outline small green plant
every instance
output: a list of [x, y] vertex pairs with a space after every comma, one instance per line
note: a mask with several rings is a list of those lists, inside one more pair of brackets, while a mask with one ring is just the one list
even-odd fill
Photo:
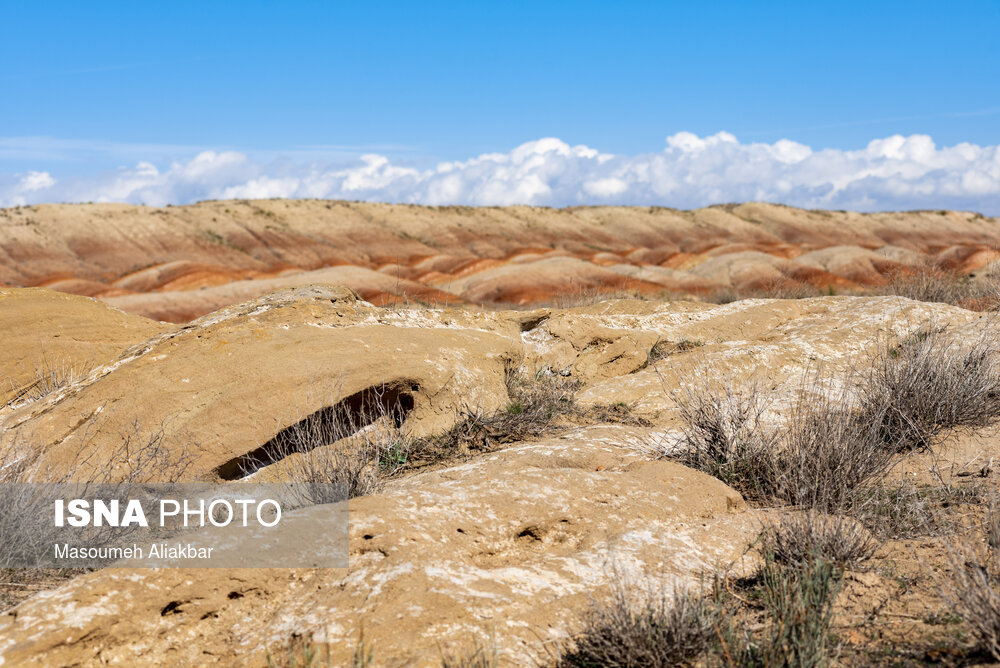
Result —
[[406, 465], [409, 453], [409, 448], [408, 444], [400, 440], [396, 440], [380, 455], [379, 464], [380, 470], [384, 473], [397, 471]]
[[803, 562], [793, 567], [778, 564], [773, 555], [766, 555], [762, 576], [765, 609], [772, 621], [768, 641], [760, 650], [765, 666], [800, 666], [804, 668], [823, 666], [829, 664], [829, 641], [833, 602], [841, 586], [842, 570], [820, 555], [815, 554]]

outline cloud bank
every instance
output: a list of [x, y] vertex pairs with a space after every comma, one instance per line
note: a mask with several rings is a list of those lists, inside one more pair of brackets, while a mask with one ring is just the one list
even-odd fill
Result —
[[281, 160], [264, 164], [238, 152], [203, 151], [188, 161], [158, 167], [149, 161], [90, 177], [61, 178], [45, 170], [0, 175], [0, 206], [51, 202], [125, 202], [160, 206], [209, 199], [252, 198], [327, 198], [429, 204], [509, 205], [520, 204], [559, 206], [594, 204], [655, 205], [689, 208], [724, 202], [769, 201], [810, 208], [852, 209], [861, 211], [928, 208], [956, 208], [1000, 215], [1000, 146], [982, 146], [966, 143], [939, 148], [928, 135], [896, 136], [873, 140], [861, 150], [814, 149], [786, 138], [772, 143], [743, 143], [725, 131], [704, 138], [684, 131], [668, 137], [663, 151], [632, 156], [607, 154], [583, 145], [571, 146], [554, 137], [528, 142], [506, 153], [491, 153], [422, 170], [394, 162], [384, 155], [368, 154], [348, 165], [324, 165]]

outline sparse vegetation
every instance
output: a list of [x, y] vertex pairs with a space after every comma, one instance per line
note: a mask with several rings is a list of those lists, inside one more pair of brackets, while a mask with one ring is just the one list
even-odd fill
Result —
[[828, 381], [814, 377], [802, 386], [801, 397], [782, 427], [772, 427], [764, 418], [765, 398], [757, 384], [738, 389], [701, 386], [675, 395], [682, 423], [680, 435], [662, 451], [733, 486], [751, 501], [782, 503], [832, 511], [849, 507], [858, 509], [872, 482], [877, 482], [889, 468], [896, 453], [927, 449], [936, 435], [960, 427], [984, 427], [1000, 417], [1000, 345], [991, 333], [964, 347], [939, 329], [920, 330], [899, 345], [883, 344], [877, 348], [871, 370], [856, 377], [854, 391], [834, 392]]
[[[193, 456], [190, 448], [182, 444], [167, 444], [162, 427], [149, 431], [134, 423], [121, 434], [120, 443], [99, 462], [95, 453], [81, 453], [71, 462], [57, 466], [46, 460], [43, 452], [27, 439], [15, 432], [0, 432], [0, 605], [13, 605], [31, 593], [52, 587], [90, 569], [22, 568], [20, 564], [35, 563], [38, 557], [50, 556], [52, 546], [61, 534], [51, 523], [51, 503], [56, 490], [42, 483], [74, 484], [82, 497], [89, 490], [113, 488], [118, 497], [134, 498], [141, 494], [141, 484], [154, 481], [167, 483], [182, 481]], [[75, 535], [79, 544], [98, 547], [127, 543], [138, 528], [96, 527]]]
[[312, 413], [288, 426], [254, 451], [231, 462], [220, 469], [220, 476], [229, 479], [246, 479], [265, 467], [274, 465], [280, 477], [294, 483], [309, 484], [321, 498], [313, 499], [318, 503], [342, 500], [341, 488], [351, 498], [375, 493], [380, 490], [386, 478], [394, 474], [407, 464], [414, 442], [401, 427], [406, 414], [412, 406], [412, 399], [397, 388], [378, 386], [343, 399]]
[[4, 404], [9, 405], [22, 402], [31, 402], [40, 400], [84, 378], [94, 366], [88, 363], [72, 363], [65, 360], [54, 362], [44, 358], [34, 365], [34, 379], [24, 387], [15, 387], [13, 381], [7, 381], [9, 391], [5, 393]]
[[653, 425], [651, 421], [634, 412], [635, 405], [624, 402], [618, 402], [611, 404], [592, 405], [585, 413], [586, 417], [591, 418], [597, 422], [645, 427], [649, 427]]
[[575, 379], [542, 371], [527, 375], [514, 366], [505, 375], [509, 401], [505, 407], [490, 414], [484, 414], [471, 406], [464, 409], [461, 419], [446, 433], [420, 440], [415, 446], [415, 454], [425, 459], [438, 459], [472, 451], [489, 451], [502, 444], [511, 443], [537, 437], [556, 429], [561, 418], [578, 415], [580, 410], [575, 401], [575, 393], [580, 385]]
[[870, 532], [858, 522], [843, 516], [834, 516], [809, 510], [791, 514], [768, 526], [761, 535], [762, 552], [770, 557], [774, 563], [787, 566], [802, 567], [818, 556], [842, 569], [855, 568], [871, 558], [878, 548], [878, 542]]
[[675, 589], [671, 594], [650, 583], [638, 587], [619, 574], [612, 584], [611, 600], [593, 606], [580, 633], [574, 639], [573, 647], [560, 658], [559, 665], [576, 668], [630, 668], [634, 667], [665, 668], [690, 664], [710, 646], [716, 634], [718, 614], [714, 605], [707, 599], [684, 589]]
[[980, 647], [991, 655], [995, 660], [1000, 661], [1000, 505], [995, 497], [989, 505], [981, 535], [964, 543], [952, 554], [952, 566], [954, 573], [951, 582], [943, 589], [945, 598], [955, 612], [968, 623]]
[[489, 639], [485, 641], [478, 636], [473, 636], [469, 647], [459, 650], [443, 651], [441, 658], [441, 668], [497, 668], [499, 664], [499, 649], [497, 645], [495, 636], [491, 631]]
[[953, 519], [951, 510], [963, 505], [979, 505], [987, 494], [982, 484], [961, 485], [952, 483], [946, 485], [920, 486], [907, 482], [885, 483], [868, 486], [856, 495], [856, 502], [847, 511], [880, 539], [903, 539], [953, 533], [964, 528]]
[[869, 372], [863, 376], [859, 389], [860, 419], [877, 426], [879, 438], [894, 451], [926, 450], [939, 433], [963, 427], [985, 427], [1000, 418], [1000, 336], [990, 327], [976, 341], [963, 341], [947, 333], [944, 328], [924, 327], [897, 344], [887, 341], [880, 343]]
[[833, 286], [819, 288], [812, 285], [791, 280], [786, 280], [767, 283], [755, 288], [748, 288], [738, 289], [734, 287], [727, 287], [714, 290], [705, 298], [706, 302], [722, 305], [748, 299], [804, 299], [825, 296], [832, 296], [838, 294]]
[[758, 540], [762, 563], [756, 575], [746, 579], [742, 585], [746, 597], [721, 593], [725, 612], [719, 623], [719, 642], [715, 649], [714, 664], [768, 668], [782, 666], [827, 666], [833, 657], [831, 634], [834, 602], [841, 588], [845, 570], [856, 567], [871, 558], [875, 551], [875, 543], [857, 523], [813, 512], [788, 515], [765, 529]]
[[728, 386], [713, 388], [704, 385], [694, 388], [690, 387], [675, 397], [682, 421], [679, 438], [665, 444], [664, 452], [685, 464], [714, 476], [741, 492], [748, 499], [763, 502], [773, 497], [777, 492], [778, 480], [781, 475], [776, 457], [778, 438], [776, 432], [765, 427], [762, 417], [764, 412], [763, 394], [756, 385], [738, 389]]
[[918, 301], [934, 303], [943, 303], [981, 311], [996, 310], [1000, 296], [1000, 289], [995, 280], [989, 279], [974, 281], [968, 276], [951, 272], [930, 264], [924, 267], [919, 267], [893, 273], [888, 276], [889, 281], [885, 288], [873, 290], [874, 293], [900, 296]]
[[[314, 642], [304, 637], [297, 636], [292, 638], [284, 648], [277, 652], [269, 652], [267, 656], [267, 668], [332, 668], [333, 664], [328, 645]], [[369, 666], [370, 662], [359, 663], [356, 658], [351, 668], [360, 668]]]
[[[764, 565], [745, 596], [723, 616], [716, 659], [723, 665], [826, 665], [834, 658], [830, 638], [832, 607], [844, 573], [872, 560], [882, 539], [933, 537], [963, 532], [966, 518], [986, 496], [985, 484], [969, 478], [930, 485], [887, 481], [886, 472], [902, 455], [931, 448], [943, 436], [962, 428], [978, 429], [995, 423], [1000, 412], [999, 344], [991, 328], [975, 341], [962, 341], [943, 328], [925, 327], [898, 343], [881, 342], [869, 370], [854, 373], [844, 390], [834, 392], [830, 383], [817, 376], [805, 383], [783, 426], [778, 427], [765, 415], [766, 397], [754, 383], [742, 388], [706, 384], [675, 396], [682, 421], [680, 434], [661, 451], [727, 482], [752, 502], [800, 508], [764, 530], [759, 543]], [[954, 566], [956, 580], [950, 587], [952, 606], [970, 624], [982, 648], [1000, 659], [1000, 526], [994, 505], [987, 520], [985, 547], [966, 548]], [[951, 614], [940, 610], [934, 620]], [[989, 475], [988, 464], [978, 476]]]
[[779, 564], [775, 554], [764, 550], [764, 564], [760, 576], [763, 604], [769, 622], [762, 643], [756, 644], [748, 643], [738, 650], [742, 656], [739, 665], [815, 667], [828, 665], [830, 657], [830, 632], [834, 600], [840, 588], [843, 571], [819, 551], [806, 553], [800, 562], [793, 564]]
[[704, 342], [700, 340], [691, 340], [685, 339], [678, 342], [662, 341], [658, 341], [650, 350], [647, 355], [647, 364], [654, 364], [659, 361], [668, 357], [693, 350], [704, 345]]

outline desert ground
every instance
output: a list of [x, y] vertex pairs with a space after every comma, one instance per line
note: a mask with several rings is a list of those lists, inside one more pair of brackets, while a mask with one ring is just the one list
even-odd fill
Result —
[[[1000, 220], [951, 210], [864, 214], [751, 203], [684, 211], [661, 208], [430, 207], [326, 201], [216, 201], [162, 208], [105, 204], [32, 206], [0, 211], [0, 481], [139, 478], [150, 481], [339, 481], [351, 487], [348, 569], [105, 569], [78, 571], [4, 569], [0, 592], [0, 666], [301, 666], [986, 665], [1000, 658], [1000, 511], [994, 462], [1000, 462], [1000, 338], [997, 281]], [[322, 428], [252, 466], [249, 457], [302, 423]]]

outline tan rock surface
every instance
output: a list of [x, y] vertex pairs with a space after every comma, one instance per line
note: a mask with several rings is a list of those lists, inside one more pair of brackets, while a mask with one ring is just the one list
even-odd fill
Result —
[[34, 289], [0, 289], [0, 407], [29, 391], [39, 375], [51, 372], [61, 375], [86, 371], [89, 367], [111, 361], [127, 348], [164, 330], [164, 325], [108, 307], [103, 301], [38, 288]]
[[195, 457], [189, 476], [199, 479], [212, 479], [220, 468], [255, 449], [298, 420], [365, 390], [392, 392], [410, 398], [414, 406], [406, 425], [416, 435], [448, 429], [466, 404], [492, 412], [508, 402], [503, 371], [521, 355], [514, 324], [507, 325], [512, 335], [507, 337], [483, 330], [392, 325], [379, 322], [379, 310], [360, 300], [347, 288], [307, 287], [278, 293], [214, 313], [186, 326], [173, 328], [127, 350], [115, 361], [96, 367], [87, 377], [54, 395], [2, 415], [2, 427], [28, 436], [44, 450], [48, 463], [67, 465], [82, 453], [95, 463], [109, 460], [109, 454], [137, 425], [141, 435], [160, 431], [170, 447], [189, 451]]
[[504, 665], [532, 665], [576, 628], [579, 613], [606, 585], [614, 567], [650, 574], [674, 586], [696, 585], [699, 573], [736, 559], [759, 526], [738, 495], [717, 480], [673, 463], [644, 461], [630, 447], [606, 444], [617, 439], [608, 429], [510, 448], [439, 472], [425, 473], [391, 484], [384, 493], [351, 501], [350, 571], [261, 570], [249, 571], [127, 571], [111, 569], [81, 577], [59, 590], [39, 595], [0, 618], [0, 655], [7, 665], [128, 665], [139, 657], [147, 665], [198, 666], [210, 661], [223, 665], [265, 665], [268, 648], [280, 648], [294, 633], [312, 635], [331, 644], [333, 665], [348, 665], [363, 626], [366, 640], [374, 647], [377, 665], [437, 666], [442, 650], [460, 649], [476, 638], [496, 637]]
[[[348, 287], [302, 286], [222, 309], [186, 325], [167, 328], [147, 321], [153, 335], [96, 367], [87, 377], [44, 399], [0, 411], [0, 431], [29, 433], [53, 465], [72, 461], [84, 450], [98, 462], [133, 421], [164, 429], [172, 443], [198, 443], [192, 476], [212, 479], [231, 462], [301, 417], [368, 388], [387, 385], [412, 396], [406, 427], [418, 434], [441, 433], [467, 404], [489, 411], [507, 405], [504, 371], [519, 361], [528, 372], [564, 374], [583, 382], [578, 399], [583, 405], [629, 403], [657, 424], [652, 428], [604, 426], [581, 428], [389, 481], [383, 492], [352, 500], [348, 571], [102, 570], [35, 596], [0, 616], [0, 656], [6, 665], [261, 665], [296, 633], [330, 643], [336, 666], [346, 662], [362, 631], [375, 649], [378, 665], [437, 666], [442, 652], [494, 634], [505, 665], [524, 665], [538, 659], [577, 628], [580, 612], [606, 592], [612, 563], [676, 585], [691, 585], [704, 571], [737, 558], [756, 534], [760, 517], [746, 510], [739, 495], [716, 479], [650, 455], [676, 423], [671, 393], [690, 385], [720, 380], [737, 385], [757, 379], [776, 420], [798, 392], [804, 372], [820, 366], [842, 375], [853, 364], [862, 364], [880, 336], [903, 336], [931, 322], [972, 340], [991, 317], [955, 307], [896, 298], [833, 297], [799, 300], [750, 300], [718, 306], [694, 302], [610, 301], [573, 308], [526, 311], [382, 308], [360, 301]], [[953, 459], [992, 456], [996, 438], [983, 446], [958, 442]], [[49, 293], [12, 291], [19, 298], [45, 301]], [[308, 523], [309, 509], [288, 521]]]
[[[671, 394], [682, 387], [715, 379], [736, 383], [757, 382], [775, 398], [775, 407], [791, 400], [800, 387], [807, 370], [825, 368], [842, 377], [852, 365], [862, 368], [877, 343], [889, 336], [904, 336], [930, 323], [953, 328], [968, 327], [971, 334], [992, 323], [991, 316], [943, 304], [928, 304], [897, 297], [827, 297], [795, 300], [746, 300], [721, 306], [696, 303], [610, 302], [559, 312], [521, 336], [529, 347], [535, 364], [561, 370], [568, 367], [578, 374], [587, 359], [602, 346], [593, 342], [636, 341], [636, 346], [614, 360], [618, 372], [603, 372], [584, 377], [592, 381], [576, 397], [583, 404], [630, 403], [645, 416], [667, 425], [672, 420], [674, 403]], [[638, 351], [649, 351], [657, 341], [667, 352], [663, 359], [647, 366]]]

